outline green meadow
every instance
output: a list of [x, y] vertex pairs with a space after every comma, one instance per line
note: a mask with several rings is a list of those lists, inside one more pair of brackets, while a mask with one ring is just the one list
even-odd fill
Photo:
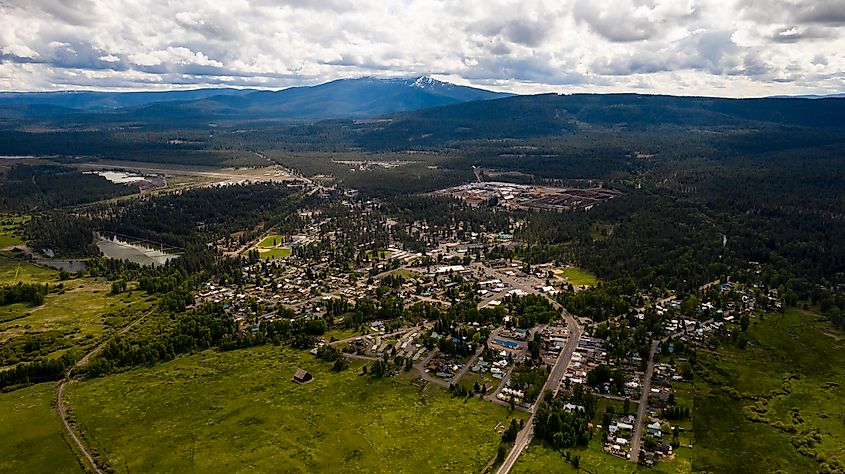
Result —
[[754, 321], [748, 331], [751, 341], [745, 349], [722, 347], [715, 351], [699, 350], [698, 356], [702, 377], [698, 377], [695, 386], [695, 471], [700, 472], [769, 473], [818, 472], [832, 466], [845, 467], [845, 446], [841, 443], [845, 436], [845, 343], [842, 332], [835, 329], [823, 318], [813, 312], [789, 309], [785, 314], [770, 314]]
[[19, 473], [83, 473], [82, 469], [75, 454], [63, 438], [63, 429], [59, 418], [53, 410], [52, 403], [56, 395], [56, 383], [43, 383], [6, 393], [0, 393], [0, 460], [0, 472]]
[[[509, 409], [480, 400], [452, 398], [445, 390], [431, 386], [421, 389], [408, 382], [408, 376], [395, 379], [373, 379], [361, 375], [360, 361], [344, 372], [332, 372], [329, 365], [304, 352], [282, 347], [269, 346], [228, 352], [207, 351], [162, 364], [74, 384], [67, 395], [76, 419], [90, 444], [102, 453], [116, 472], [319, 472], [479, 472], [495, 454], [500, 437], [495, 428], [510, 421]], [[290, 381], [295, 370], [301, 366], [316, 377], [312, 382], [301, 386]]]
[[20, 226], [28, 220], [28, 216], [10, 215], [0, 215], [0, 250], [14, 246], [23, 244]]
[[[0, 255], [0, 284], [29, 283], [48, 283], [52, 288], [42, 305], [34, 306], [24, 303], [0, 306], [0, 344], [5, 344], [15, 339], [39, 333], [51, 332], [69, 340], [71, 345], [89, 347], [128, 322], [131, 317], [150, 308], [156, 301], [144, 292], [136, 291], [115, 295], [110, 294], [112, 284], [104, 279], [78, 278], [60, 281], [57, 271]], [[69, 344], [61, 344], [65, 349]]]

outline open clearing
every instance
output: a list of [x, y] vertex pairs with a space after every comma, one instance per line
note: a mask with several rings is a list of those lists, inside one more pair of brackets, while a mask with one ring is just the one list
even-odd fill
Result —
[[[705, 380], [698, 377], [695, 386], [695, 437], [697, 441], [694, 468], [701, 472], [767, 473], [774, 472], [818, 472], [819, 464], [814, 458], [845, 466], [845, 422], [845, 343], [826, 333], [842, 334], [819, 316], [809, 311], [789, 310], [784, 314], [769, 314], [762, 320], [755, 320], [747, 332], [752, 340], [744, 350], [733, 347], [723, 347], [714, 352], [699, 351], [698, 357]], [[817, 440], [805, 444], [812, 433], [818, 433]], [[795, 444], [802, 445], [806, 455], [800, 454]], [[755, 417], [757, 421], [749, 421], [748, 416]], [[751, 410], [756, 402], [759, 409]]]
[[565, 458], [561, 453], [542, 443], [533, 442], [522, 454], [511, 472], [515, 474], [543, 473], [554, 474], [568, 474], [587, 473], [602, 474], [677, 473], [682, 474], [691, 472], [690, 451], [682, 452], [671, 462], [659, 462], [652, 468], [637, 465], [623, 459], [606, 454], [602, 451], [598, 438], [591, 441], [588, 449], [575, 449], [570, 451], [571, 456], [580, 456], [580, 470], [575, 469]]
[[0, 284], [14, 284], [19, 282], [28, 283], [47, 283], [54, 284], [58, 283], [58, 271], [35, 265], [0, 254]]
[[55, 395], [55, 383], [43, 383], [7, 393], [0, 393], [0, 460], [0, 472], [29, 473], [84, 473], [74, 453], [62, 437], [62, 426], [51, 405]]
[[560, 275], [566, 278], [573, 285], [578, 285], [595, 286], [598, 282], [597, 278], [592, 274], [578, 267], [567, 267], [560, 272]]
[[292, 250], [288, 248], [275, 248], [269, 249], [259, 248], [259, 254], [260, 258], [265, 259], [271, 259], [284, 258], [288, 257], [292, 254]]
[[0, 283], [10, 284], [15, 282], [36, 283], [48, 283], [53, 287], [61, 283], [64, 289], [58, 292], [53, 290], [46, 296], [44, 304], [37, 306], [22, 303], [0, 306], [0, 343], [5, 343], [14, 338], [49, 331], [57, 331], [72, 340], [75, 345], [85, 347], [92, 346], [106, 334], [128, 323], [128, 313], [118, 313], [125, 308], [135, 313], [148, 309], [157, 300], [140, 291], [111, 296], [111, 284], [104, 279], [82, 278], [59, 281], [57, 271], [0, 256]]
[[259, 252], [260, 259], [273, 259], [289, 257], [292, 253], [292, 249], [284, 246], [286, 241], [284, 236], [278, 235], [269, 235], [260, 241], [255, 247]]
[[[341, 373], [331, 372], [330, 365], [306, 353], [286, 348], [269, 346], [229, 352], [208, 351], [155, 366], [71, 385], [67, 399], [91, 446], [105, 453], [110, 464], [117, 472], [215, 472], [272, 471], [301, 472], [331, 471], [358, 472], [478, 472], [495, 453], [499, 440], [494, 427], [509, 422], [509, 409], [483, 401], [456, 399], [440, 388], [428, 387], [420, 391], [416, 386], [392, 379], [374, 380], [360, 375], [360, 362]], [[296, 385], [289, 380], [298, 366], [313, 373], [316, 380], [306, 385]]]
[[28, 220], [28, 217], [15, 215], [0, 215], [0, 249], [3, 249], [23, 244], [20, 227], [24, 223]]
[[260, 242], [256, 245], [260, 248], [272, 248], [277, 247], [284, 244], [285, 240], [284, 236], [278, 235], [271, 235], [266, 237]]

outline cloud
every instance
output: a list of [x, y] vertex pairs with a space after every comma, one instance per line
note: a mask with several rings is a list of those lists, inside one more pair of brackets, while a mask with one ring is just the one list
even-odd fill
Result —
[[597, 1], [581, 0], [576, 2], [573, 12], [575, 20], [587, 24], [592, 31], [613, 42], [629, 42], [646, 40], [656, 35], [658, 31], [658, 26], [644, 15], [644, 11], [637, 8], [633, 4], [626, 2], [615, 3], [608, 1]]
[[275, 88], [323, 82], [337, 78], [370, 75], [389, 77], [436, 73], [453, 81], [519, 92], [562, 91], [639, 91], [731, 95], [764, 95], [784, 93], [817, 93], [845, 90], [845, 43], [840, 27], [845, 24], [845, 0], [796, 1], [792, 0], [493, 0], [456, 2], [445, 0], [295, 0], [284, 2], [269, 0], [140, 0], [132, 3], [107, 0], [0, 2], [0, 89], [105, 88], [158, 88], [227, 85]]
[[493, 18], [486, 19], [471, 27], [471, 31], [475, 31], [485, 36], [524, 46], [533, 47], [540, 46], [550, 35], [555, 26], [554, 18], [549, 17], [539, 18], [525, 18], [518, 17], [509, 19]]
[[794, 43], [806, 40], [832, 39], [840, 36], [836, 30], [827, 28], [821, 28], [814, 26], [778, 26], [766, 36], [774, 42], [787, 43]]
[[845, 0], [815, 0], [805, 1], [783, 0], [741, 0], [738, 8], [740, 15], [747, 19], [761, 23], [810, 24], [817, 24], [838, 26], [845, 25]]

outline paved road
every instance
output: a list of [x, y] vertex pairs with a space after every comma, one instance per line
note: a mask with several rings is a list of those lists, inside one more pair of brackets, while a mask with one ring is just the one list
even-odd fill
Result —
[[[650, 351], [649, 357], [649, 361], [642, 386], [642, 392], [638, 407], [637, 417], [634, 426], [633, 435], [631, 443], [631, 453], [630, 462], [639, 463], [639, 456], [643, 425], [648, 406], [648, 397], [650, 393], [654, 367], [654, 357], [659, 344], [666, 341], [671, 338], [682, 336], [685, 331], [678, 332], [653, 341]], [[712, 319], [702, 322], [706, 324], [712, 321]]]
[[420, 377], [429, 382], [445, 388], [449, 388], [449, 383], [439, 378], [430, 375], [426, 370], [426, 365], [440, 352], [436, 348], [429, 352], [429, 353], [426, 357], [416, 364], [414, 364], [414, 368], [420, 373]]
[[[556, 362], [540, 394], [550, 389], [553, 394], [557, 394], [562, 379], [571, 360], [572, 355], [577, 347], [581, 334], [581, 330], [576, 318], [554, 301], [550, 299], [554, 306], [562, 311], [570, 331], [570, 336], [565, 346], [560, 353]], [[534, 427], [537, 402], [530, 409], [531, 416], [523, 429], [518, 433], [513, 447], [497, 471], [498, 474], [505, 474], [510, 471], [522, 452], [532, 441], [534, 434]]]
[[484, 345], [479, 345], [478, 349], [475, 352], [455, 375], [451, 380], [450, 378], [450, 383], [457, 384], [461, 379], [475, 364], [478, 358], [484, 349]]
[[[62, 422], [65, 430], [89, 464], [93, 471], [99, 474], [103, 473], [95, 462], [93, 457], [88, 450], [83, 441], [77, 434], [73, 426], [67, 416], [64, 403], [64, 389], [71, 380], [71, 373], [74, 368], [82, 367], [86, 365], [92, 356], [100, 352], [111, 339], [111, 337], [98, 345], [86, 354], [72, 367], [67, 372], [62, 380], [57, 384], [57, 396], [56, 411]], [[115, 335], [120, 335], [125, 333], [143, 321], [154, 310], [152, 309], [145, 313], [140, 317], [117, 332]]]
[[654, 369], [654, 358], [657, 348], [660, 343], [660, 339], [656, 339], [652, 343], [649, 356], [649, 360], [644, 380], [641, 387], [641, 395], [638, 407], [637, 415], [633, 430], [633, 436], [631, 442], [631, 454], [630, 461], [634, 463], [638, 463], [640, 450], [642, 429], [648, 406], [648, 398], [650, 393], [652, 377]]

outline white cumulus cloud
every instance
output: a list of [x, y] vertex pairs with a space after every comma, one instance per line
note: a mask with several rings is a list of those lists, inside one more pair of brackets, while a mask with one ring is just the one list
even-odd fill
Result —
[[74, 89], [139, 89], [221, 85], [275, 88], [323, 82], [341, 77], [433, 75], [456, 82], [517, 92], [603, 92], [620, 91], [747, 96], [777, 94], [842, 92], [845, 88], [845, 0], [474, 0], [295, 0], [284, 2], [268, 0], [78, 0], [0, 1], [0, 88], [7, 90]]

